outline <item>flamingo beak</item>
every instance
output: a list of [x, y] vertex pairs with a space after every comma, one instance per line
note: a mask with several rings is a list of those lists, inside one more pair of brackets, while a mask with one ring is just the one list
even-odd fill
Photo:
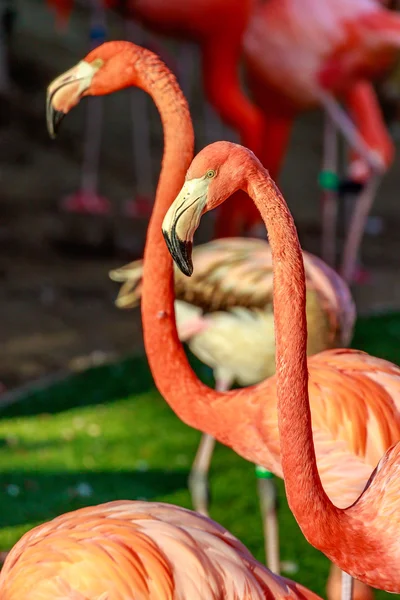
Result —
[[66, 114], [78, 103], [83, 95], [90, 87], [93, 77], [103, 63], [97, 60], [92, 63], [81, 61], [75, 66], [52, 81], [47, 89], [46, 104], [46, 116], [48, 133], [53, 140], [55, 138], [61, 122]]
[[189, 276], [193, 273], [192, 252], [193, 240], [194, 234], [199, 225], [202, 216], [205, 211], [209, 183], [209, 179], [203, 177], [201, 178], [187, 180], [183, 186], [179, 194], [168, 210], [163, 221], [162, 230], [168, 249], [174, 261], [183, 274]]

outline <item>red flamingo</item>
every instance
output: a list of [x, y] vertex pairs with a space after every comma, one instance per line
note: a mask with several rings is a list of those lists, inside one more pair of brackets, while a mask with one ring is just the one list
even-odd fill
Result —
[[[358, 84], [375, 78], [395, 61], [400, 41], [400, 17], [373, 0], [328, 0], [322, 4], [317, 0], [272, 0], [255, 5], [244, 39], [244, 51], [249, 84], [257, 103], [268, 116], [266, 143], [260, 157], [273, 176], [278, 172], [286, 150], [293, 122], [298, 112], [317, 106], [322, 106], [350, 144], [368, 165], [373, 174], [359, 198], [351, 221], [343, 255], [341, 274], [347, 282], [352, 277], [357, 254], [369, 209], [382, 173], [391, 163], [393, 152], [391, 143], [383, 124], [379, 108], [373, 97], [371, 87], [367, 94], [365, 85], [360, 88]], [[370, 124], [361, 129], [367, 135], [365, 140], [340, 107], [336, 97], [346, 102], [359, 124], [367, 113]], [[335, 213], [325, 202], [323, 223], [325, 232], [333, 231], [330, 222]], [[325, 252], [332, 254], [332, 243]]]
[[[281, 223], [281, 197], [252, 153], [236, 145], [220, 143], [211, 147], [224, 153], [226, 166], [210, 167], [197, 180], [190, 171], [182, 193], [170, 209], [171, 200], [178, 195], [193, 153], [194, 135], [187, 104], [173, 76], [155, 55], [126, 42], [106, 43], [91, 53], [75, 67], [55, 80], [48, 88], [47, 111], [49, 133], [53, 135], [62, 117], [84, 96], [106, 94], [135, 84], [152, 95], [161, 115], [165, 136], [165, 149], [155, 207], [150, 223], [144, 262], [142, 300], [142, 311], [145, 345], [151, 369], [158, 389], [181, 419], [227, 445], [247, 459], [277, 473], [281, 472], [280, 445], [277, 433], [276, 388], [282, 402], [281, 381], [286, 378], [284, 389], [294, 403], [298, 390], [296, 377], [301, 366], [302, 381], [307, 379], [307, 367], [302, 355], [305, 339], [295, 337], [298, 317], [304, 327], [304, 307], [295, 302], [304, 278], [303, 262], [296, 258], [297, 247], [291, 248], [274, 230], [274, 219]], [[190, 254], [192, 238], [203, 212], [211, 207], [204, 192], [212, 185], [214, 203], [221, 202], [239, 186], [253, 194], [253, 188], [247, 181], [247, 167], [251, 167], [249, 176], [261, 177], [271, 203], [267, 217], [275, 262], [275, 298], [278, 374], [280, 386], [272, 379], [246, 390], [218, 393], [200, 382], [191, 369], [178, 338], [174, 316], [173, 270], [164, 235], [180, 267], [186, 274], [191, 272]], [[342, 350], [325, 352], [309, 359], [311, 401], [316, 414], [314, 436], [320, 472], [324, 485], [333, 488], [332, 500], [344, 506], [357, 498], [379, 457], [400, 435], [400, 424], [398, 408], [400, 370], [393, 365], [360, 352]], [[280, 282], [287, 268], [287, 261], [294, 257], [297, 261], [289, 270], [289, 283], [279, 297]], [[347, 569], [347, 563], [333, 554], [334, 560], [341, 568], [365, 581], [365, 573]], [[328, 436], [326, 422], [333, 424], [334, 440]], [[284, 213], [293, 231], [295, 236], [295, 229], [289, 213]], [[373, 577], [367, 582], [379, 586], [381, 582]], [[302, 464], [304, 478], [310, 466]], [[335, 492], [345, 493], [340, 502]], [[229, 159], [231, 150], [237, 161]], [[329, 410], [331, 400], [337, 408]], [[286, 344], [291, 351], [285, 354]], [[350, 548], [348, 536], [345, 545]], [[167, 221], [163, 222], [168, 209]]]
[[240, 597], [244, 600], [321, 600], [316, 594], [293, 581], [274, 574], [256, 560], [241, 542], [215, 521], [183, 508], [169, 504], [122, 500], [84, 508], [64, 514], [27, 532], [11, 550], [0, 573], [0, 593], [2, 600], [16, 600], [36, 598], [43, 600], [67, 599], [125, 600], [134, 598], [138, 600], [236, 600]]

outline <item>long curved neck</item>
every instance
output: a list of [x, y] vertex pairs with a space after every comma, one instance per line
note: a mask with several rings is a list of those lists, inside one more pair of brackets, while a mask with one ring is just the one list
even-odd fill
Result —
[[[187, 170], [193, 157], [194, 141], [194, 133], [187, 103], [174, 77], [169, 73], [156, 73], [157, 77], [153, 77], [154, 69], [140, 86], [151, 95], [160, 113], [164, 131], [164, 150], [161, 172], [156, 194], [154, 208], [149, 224], [144, 255], [142, 300], [141, 305], [145, 350], [156, 385], [162, 395], [181, 419], [194, 427], [199, 427], [207, 412], [207, 392], [213, 392], [199, 381], [190, 366], [177, 334], [174, 316], [173, 264], [162, 234], [162, 222], [166, 212], [182, 187]], [[201, 398], [195, 411], [189, 399], [193, 397]]]
[[[281, 449], [281, 457], [288, 503], [306, 536], [316, 532], [315, 526], [318, 521], [318, 535], [320, 540], [326, 536], [327, 543], [331, 542], [331, 531], [334, 524], [337, 530], [341, 515], [339, 510], [331, 503], [322, 486], [317, 469], [311, 424], [311, 417], [308, 393], [308, 376], [306, 352], [307, 332], [305, 307], [306, 293], [304, 268], [301, 250], [294, 221], [280, 192], [266, 171], [259, 165], [248, 179], [248, 194], [254, 201], [262, 216], [268, 231], [273, 260], [274, 317], [275, 321], [277, 392], [278, 402], [278, 419]], [[262, 437], [266, 439], [267, 430]]]

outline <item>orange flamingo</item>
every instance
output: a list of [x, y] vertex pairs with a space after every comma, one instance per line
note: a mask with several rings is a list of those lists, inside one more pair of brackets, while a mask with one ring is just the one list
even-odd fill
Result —
[[[235, 382], [242, 386], [256, 384], [275, 373], [275, 345], [272, 297], [272, 257], [269, 245], [264, 240], [245, 238], [225, 238], [195, 247], [193, 254], [196, 275], [188, 279], [175, 267], [175, 312], [179, 337], [201, 361], [213, 369], [217, 391], [227, 391]], [[315, 256], [303, 252], [307, 282], [307, 298], [308, 354], [312, 355], [328, 348], [348, 345], [351, 339], [355, 317], [355, 308], [349, 289], [336, 273]], [[276, 492], [271, 473], [257, 465], [256, 471], [265, 536], [265, 550], [268, 568], [278, 573], [280, 568], [278, 530], [276, 510]], [[207, 434], [203, 434], [189, 478], [189, 485], [194, 509], [207, 516], [209, 500], [208, 474], [216, 440]], [[111, 279], [123, 283], [115, 304], [121, 308], [132, 308], [140, 302], [142, 284], [143, 260], [138, 260], [110, 272]]]
[[[277, 431], [276, 384], [273, 378], [251, 389], [220, 394], [210, 389], [199, 381], [191, 369], [177, 335], [174, 313], [173, 273], [172, 264], [161, 230], [165, 214], [184, 180], [184, 169], [189, 165], [193, 151], [194, 134], [187, 105], [174, 77], [155, 55], [126, 42], [109, 42], [93, 51], [75, 67], [56, 79], [48, 88], [47, 107], [48, 130], [52, 136], [64, 115], [84, 96], [110, 93], [131, 85], [139, 86], [152, 96], [161, 114], [165, 135], [165, 149], [155, 207], [150, 221], [143, 273], [142, 310], [146, 351], [157, 387], [179, 417], [187, 424], [213, 436], [217, 440], [231, 447], [245, 458], [282, 476], [279, 439]], [[314, 441], [316, 446], [318, 466], [324, 487], [337, 506], [348, 506], [358, 497], [379, 458], [388, 447], [400, 438], [400, 419], [397, 407], [400, 391], [400, 370], [392, 364], [361, 352], [341, 350], [322, 353], [309, 359], [310, 396], [314, 418]], [[178, 213], [180, 229], [171, 219], [171, 208], [169, 214], [171, 231], [164, 233], [180, 264], [188, 271], [191, 240], [205, 206], [202, 194], [198, 195], [189, 210], [185, 204], [197, 190], [197, 181], [187, 181], [182, 208]], [[205, 190], [208, 182], [215, 179], [211, 168], [201, 180]], [[278, 364], [282, 366], [282, 344], [277, 350]], [[292, 304], [292, 292], [285, 291], [285, 302]], [[300, 271], [291, 273], [295, 282], [302, 275], [302, 266]], [[289, 333], [285, 333], [288, 343], [298, 344]], [[278, 313], [277, 336], [282, 324]], [[284, 258], [287, 253], [283, 247], [278, 255]], [[294, 327], [292, 318], [286, 323], [289, 328]], [[272, 220], [279, 212], [272, 207]], [[245, 165], [238, 171], [245, 176]], [[261, 417], [264, 428], [259, 432]], [[228, 144], [228, 149], [241, 147]], [[285, 264], [283, 258], [277, 265]], [[166, 355], [170, 359], [166, 367]], [[251, 160], [256, 160], [250, 152]]]
[[111, 600], [139, 599], [144, 600], [170, 600], [186, 598], [192, 600], [262, 600], [266, 598], [280, 600], [321, 600], [316, 594], [297, 583], [272, 573], [255, 559], [241, 542], [215, 521], [183, 508], [169, 504], [132, 501], [116, 501], [96, 506], [87, 507], [62, 515], [27, 532], [11, 550], [0, 573], [0, 593], [2, 600], [32, 599], [51, 600], [57, 598]]
[[[257, 205], [268, 229], [273, 257], [277, 371], [275, 382], [278, 405], [277, 410], [280, 442], [281, 462], [289, 505], [307, 540], [326, 555], [347, 574], [375, 587], [391, 592], [400, 593], [399, 557], [398, 474], [400, 466], [400, 442], [390, 447], [366, 482], [364, 491], [358, 492], [355, 501], [341, 505], [328, 493], [323, 471], [332, 458], [323, 465], [333, 448], [327, 449], [319, 456], [319, 436], [316, 430], [316, 414], [311, 423], [310, 394], [314, 382], [326, 387], [330, 384], [327, 375], [320, 379], [311, 373], [311, 364], [319, 364], [325, 371], [342, 354], [352, 377], [336, 379], [335, 384], [359, 386], [362, 369], [373, 384], [369, 431], [365, 417], [339, 418], [337, 427], [351, 427], [353, 440], [359, 448], [369, 444], [369, 436], [393, 426], [398, 430], [399, 422], [395, 402], [400, 391], [400, 370], [389, 363], [361, 353], [340, 350], [321, 353], [310, 359], [307, 366], [306, 346], [307, 334], [305, 310], [305, 278], [302, 254], [293, 219], [280, 192], [256, 157], [248, 149], [226, 142], [218, 142], [209, 146], [194, 159], [186, 175], [185, 184], [163, 220], [163, 234], [178, 266], [187, 274], [193, 272], [190, 251], [193, 236], [203, 213], [221, 204], [238, 188], [246, 190]], [[228, 394], [231, 409], [251, 403], [258, 405], [257, 418], [253, 421], [246, 410], [246, 416], [262, 440], [267, 441], [270, 451], [270, 413], [264, 402], [269, 380], [249, 391]], [[208, 401], [213, 408], [223, 398], [210, 391]], [[184, 390], [186, 399], [191, 396], [189, 380]], [[142, 304], [146, 297], [146, 261]], [[347, 463], [340, 468], [353, 470], [354, 466]], [[380, 379], [382, 387], [380, 396], [376, 384]], [[339, 467], [340, 460], [336, 455], [334, 469]], [[353, 411], [356, 393], [351, 394]], [[182, 389], [183, 379], [180, 371], [180, 385]]]
[[[365, 86], [359, 91], [357, 84], [382, 74], [395, 60], [400, 41], [400, 17], [384, 8], [374, 0], [357, 0], [350, 3], [345, 0], [329, 0], [322, 4], [316, 0], [272, 0], [255, 6], [244, 39], [244, 50], [249, 83], [257, 103], [268, 116], [266, 143], [260, 158], [275, 176], [279, 168], [286, 149], [293, 121], [298, 111], [321, 105], [344, 134], [347, 140], [372, 170], [373, 175], [359, 198], [351, 221], [343, 255], [341, 273], [347, 282], [351, 278], [366, 218], [381, 174], [392, 161], [393, 148], [383, 124], [379, 108], [374, 100], [368, 101]], [[366, 134], [365, 141], [337, 103], [335, 96], [349, 104], [352, 115], [360, 113], [359, 122], [367, 109], [373, 127], [368, 126], [361, 132]], [[330, 231], [329, 220], [335, 214], [325, 205], [324, 230]], [[372, 92], [369, 87], [370, 100]]]

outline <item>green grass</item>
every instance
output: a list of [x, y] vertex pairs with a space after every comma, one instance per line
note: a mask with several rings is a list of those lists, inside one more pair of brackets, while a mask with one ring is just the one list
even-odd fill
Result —
[[[20, 402], [2, 409], [0, 415], [0, 549], [9, 548], [29, 528], [60, 513], [83, 506], [120, 498], [158, 500], [191, 507], [186, 483], [189, 470], [199, 439], [199, 433], [182, 424], [155, 390], [145, 358], [134, 358], [115, 365], [93, 369], [75, 376], [44, 391], [30, 394]], [[243, 541], [259, 560], [263, 560], [263, 545], [253, 465], [244, 461], [227, 448], [218, 445], [211, 471], [212, 506], [211, 515]], [[323, 596], [329, 566], [326, 558], [308, 545], [303, 538], [286, 504], [282, 482], [278, 481], [280, 504], [280, 531], [282, 560], [294, 562], [300, 570], [291, 576]], [[400, 363], [400, 315], [385, 315], [359, 320], [353, 346]], [[208, 374], [197, 364], [196, 368], [207, 378]], [[382, 599], [386, 594], [379, 592], [377, 596]]]

